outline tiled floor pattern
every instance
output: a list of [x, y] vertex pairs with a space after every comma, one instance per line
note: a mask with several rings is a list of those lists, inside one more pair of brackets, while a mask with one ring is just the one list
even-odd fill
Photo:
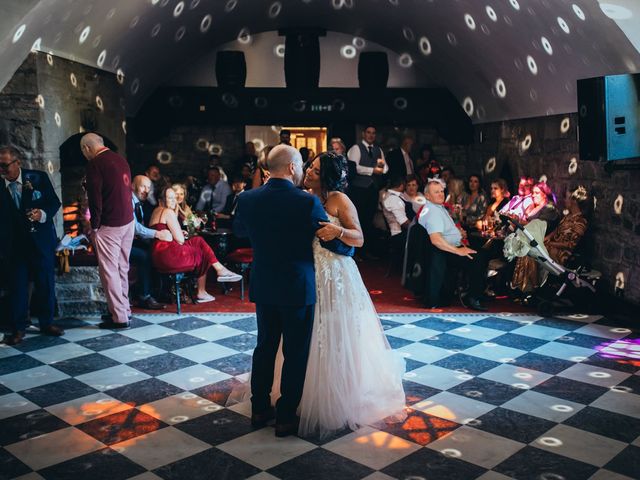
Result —
[[0, 347], [0, 478], [44, 479], [243, 479], [368, 479], [464, 479], [619, 480], [640, 477], [640, 343], [637, 332], [616, 321], [601, 317], [574, 316], [555, 320], [523, 315], [421, 314], [383, 315], [383, 323], [391, 345], [405, 356], [408, 416], [404, 422], [366, 426], [355, 432], [346, 430], [330, 438], [274, 438], [272, 426], [253, 431], [246, 402], [226, 407], [228, 394], [249, 372], [256, 326], [253, 314], [204, 314], [195, 316], [139, 315], [133, 321], [133, 329], [116, 333], [97, 329], [97, 319], [62, 320], [68, 334], [60, 338], [30, 336], [19, 347]]

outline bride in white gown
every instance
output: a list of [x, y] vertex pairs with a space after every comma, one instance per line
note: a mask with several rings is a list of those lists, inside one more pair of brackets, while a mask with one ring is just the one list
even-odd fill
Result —
[[390, 347], [372, 301], [353, 258], [336, 254], [322, 247], [319, 241], [337, 238], [352, 246], [361, 246], [363, 237], [356, 209], [348, 197], [340, 191], [346, 184], [347, 160], [341, 155], [328, 153], [317, 155], [307, 170], [304, 183], [306, 188], [321, 199], [330, 221], [318, 231], [313, 243], [317, 297], [312, 336], [303, 393], [299, 409], [300, 421], [299, 434], [324, 436], [348, 426], [353, 429], [392, 417], [399, 421], [404, 418], [405, 396], [401, 379], [405, 370], [404, 359]]

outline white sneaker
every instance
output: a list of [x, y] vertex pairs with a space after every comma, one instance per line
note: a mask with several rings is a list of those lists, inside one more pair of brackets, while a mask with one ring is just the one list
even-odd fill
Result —
[[215, 297], [207, 293], [205, 296], [200, 297], [199, 295], [196, 299], [197, 304], [204, 303], [215, 301]]
[[237, 282], [242, 280], [242, 276], [233, 272], [229, 271], [228, 271], [223, 274], [219, 275], [218, 274], [217, 281], [222, 283], [227, 282]]

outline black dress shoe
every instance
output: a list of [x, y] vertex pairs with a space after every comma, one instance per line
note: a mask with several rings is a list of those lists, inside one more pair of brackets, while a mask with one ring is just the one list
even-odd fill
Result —
[[266, 426], [268, 422], [275, 418], [275, 411], [273, 407], [271, 407], [263, 412], [257, 413], [253, 413], [251, 417], [251, 424], [253, 428], [262, 428]]
[[101, 329], [126, 329], [130, 328], [130, 322], [120, 322], [104, 321], [97, 325]]
[[166, 308], [166, 305], [160, 303], [151, 296], [147, 298], [139, 301], [138, 305], [140, 308], [154, 310], [161, 310]]
[[299, 419], [296, 419], [293, 423], [275, 423], [275, 437], [286, 437], [292, 435], [297, 435], [299, 427]]
[[19, 331], [13, 333], [9, 335], [5, 335], [3, 339], [3, 343], [10, 346], [17, 345], [21, 343], [25, 336], [25, 332], [23, 331]]
[[[111, 313], [106, 313], [101, 315], [101, 320], [102, 320], [107, 323], [112, 322], [113, 317]], [[131, 316], [129, 316], [128, 319], [131, 320]]]
[[460, 303], [466, 308], [478, 311], [483, 311], [483, 312], [488, 310], [488, 308], [480, 303], [479, 299], [472, 297], [465, 293], [461, 293], [459, 299], [460, 297]]
[[54, 336], [61, 336], [65, 333], [63, 329], [54, 325], [48, 325], [48, 326], [40, 328], [40, 333], [45, 335]]

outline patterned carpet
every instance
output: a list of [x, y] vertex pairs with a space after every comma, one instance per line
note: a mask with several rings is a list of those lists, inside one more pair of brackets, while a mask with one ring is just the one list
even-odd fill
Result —
[[612, 319], [582, 316], [548, 319], [520, 314], [443, 314], [435, 317], [423, 313], [382, 316], [389, 342], [408, 360], [405, 384], [409, 416], [404, 423], [363, 427], [355, 432], [345, 431], [329, 439], [274, 438], [272, 426], [257, 430], [251, 429], [247, 404], [224, 407], [230, 389], [249, 371], [256, 326], [254, 314], [136, 315], [132, 329], [116, 333], [96, 329], [97, 319], [64, 319], [67, 334], [60, 338], [32, 336], [16, 348], [2, 346], [0, 355], [0, 478], [47, 479], [243, 479], [413, 479], [538, 479], [547, 480], [640, 478], [640, 339], [627, 325]]

